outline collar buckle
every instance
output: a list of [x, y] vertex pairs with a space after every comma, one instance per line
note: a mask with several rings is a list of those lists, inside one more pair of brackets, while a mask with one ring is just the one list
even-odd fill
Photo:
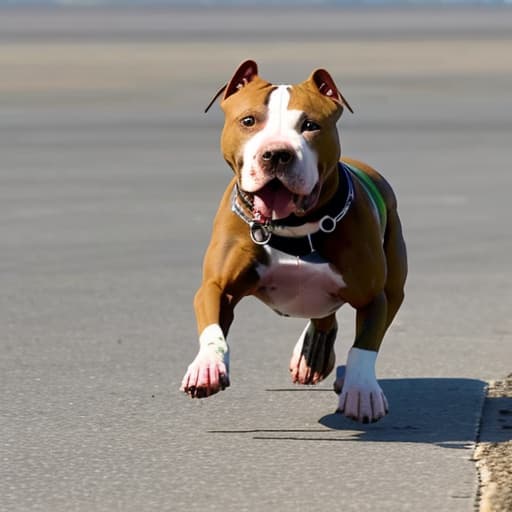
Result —
[[251, 221], [249, 224], [250, 237], [253, 242], [258, 245], [266, 245], [269, 241], [272, 235], [271, 231], [268, 226], [256, 221]]

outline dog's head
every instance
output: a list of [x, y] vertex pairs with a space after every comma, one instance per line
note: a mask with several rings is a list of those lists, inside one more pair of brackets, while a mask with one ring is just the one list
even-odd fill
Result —
[[236, 174], [239, 188], [253, 207], [253, 216], [261, 222], [285, 218], [291, 214], [303, 215], [315, 208], [321, 195], [323, 185], [336, 169], [340, 154], [340, 146], [336, 124], [345, 106], [352, 110], [337, 88], [328, 72], [322, 69], [315, 70], [305, 82], [294, 85], [274, 85], [259, 77], [256, 62], [249, 60], [242, 63], [224, 89], [221, 106], [225, 114], [225, 122], [221, 139], [221, 148], [225, 159]]

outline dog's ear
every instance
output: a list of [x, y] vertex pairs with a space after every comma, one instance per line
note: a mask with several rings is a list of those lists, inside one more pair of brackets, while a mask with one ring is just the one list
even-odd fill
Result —
[[350, 105], [340, 92], [329, 73], [324, 69], [315, 69], [309, 79], [315, 84], [319, 92], [342, 106], [346, 106], [349, 111], [353, 114], [353, 110]]
[[235, 72], [232, 78], [228, 83], [224, 94], [223, 99], [224, 100], [252, 81], [256, 77], [258, 73], [258, 68], [256, 63], [252, 60], [247, 60], [242, 62]]
[[247, 60], [241, 63], [228, 83], [221, 87], [214, 96], [206, 108], [205, 113], [207, 112], [219, 96], [224, 92], [223, 101], [243, 87], [253, 80], [257, 76], [258, 70], [257, 64], [252, 60]]

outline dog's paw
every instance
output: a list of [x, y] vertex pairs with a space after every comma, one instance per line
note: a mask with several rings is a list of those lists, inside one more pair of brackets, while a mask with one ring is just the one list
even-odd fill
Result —
[[376, 422], [387, 414], [389, 409], [387, 400], [382, 390], [376, 382], [376, 386], [365, 388], [364, 389], [355, 387], [348, 388], [345, 386], [340, 396], [338, 410], [335, 412], [344, 414], [348, 418], [364, 423]]
[[290, 362], [290, 369], [292, 382], [302, 384], [316, 384], [325, 378], [333, 369], [335, 363], [334, 342], [336, 337], [337, 329], [335, 325], [329, 332], [324, 332], [316, 330], [312, 322], [309, 322], [294, 348]]
[[222, 330], [218, 324], [212, 324], [204, 329], [199, 339], [200, 347], [199, 352], [194, 360], [189, 366], [181, 384], [180, 390], [184, 392], [193, 398], [204, 398], [212, 395], [224, 389], [230, 385], [229, 376], [229, 348], [224, 337]]
[[201, 349], [193, 362], [189, 365], [181, 385], [180, 390], [184, 392], [193, 398], [204, 398], [212, 395], [224, 389], [230, 385], [227, 365], [221, 357], [213, 351], [206, 349]]
[[345, 373], [335, 384], [335, 389], [342, 386], [337, 413], [341, 413], [351, 419], [364, 423], [376, 422], [387, 414], [389, 409], [387, 400], [383, 392], [376, 379], [374, 367], [377, 353], [376, 352], [352, 348], [349, 354]]

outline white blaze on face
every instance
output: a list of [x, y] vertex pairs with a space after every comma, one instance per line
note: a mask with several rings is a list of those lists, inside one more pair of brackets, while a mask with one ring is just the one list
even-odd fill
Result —
[[243, 151], [244, 161], [241, 173], [241, 188], [248, 192], [254, 192], [260, 189], [270, 179], [258, 164], [258, 156], [268, 146], [276, 147], [280, 142], [292, 147], [295, 153], [295, 159], [282, 182], [296, 194], [309, 195], [318, 181], [317, 156], [309, 146], [300, 132], [301, 126], [302, 111], [288, 109], [291, 86], [280, 85], [269, 96], [267, 119], [264, 128], [248, 140]]

